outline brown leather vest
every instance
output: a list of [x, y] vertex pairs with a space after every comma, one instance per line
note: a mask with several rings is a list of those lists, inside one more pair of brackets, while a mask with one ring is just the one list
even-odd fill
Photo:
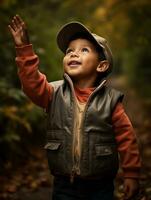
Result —
[[[54, 86], [54, 92], [52, 100], [51, 100], [48, 112], [47, 129], [47, 141], [45, 147], [47, 149], [48, 161], [51, 172], [54, 175], [58, 174], [62, 175], [73, 176], [77, 176], [83, 178], [103, 178], [107, 177], [114, 178], [117, 172], [118, 168], [118, 155], [111, 117], [117, 102], [122, 101], [123, 97], [122, 93], [112, 88], [108, 87], [102, 83], [98, 86], [90, 96], [86, 105], [82, 121], [81, 134], [82, 141], [81, 144], [81, 155], [80, 160], [76, 163], [73, 153], [73, 145], [77, 145], [73, 143], [74, 129], [74, 120], [75, 98], [74, 90], [73, 85], [71, 80], [67, 74], [64, 75], [64, 80], [54, 82], [50, 83]], [[76, 164], [78, 163], [80, 171], [80, 175], [76, 173]]]

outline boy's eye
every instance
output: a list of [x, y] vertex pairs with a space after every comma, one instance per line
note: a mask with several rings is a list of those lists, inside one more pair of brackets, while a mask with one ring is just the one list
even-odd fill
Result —
[[68, 54], [72, 52], [74, 50], [70, 49], [67, 49], [66, 52], [66, 54]]
[[87, 48], [82, 48], [82, 52], [89, 52], [89, 49]]

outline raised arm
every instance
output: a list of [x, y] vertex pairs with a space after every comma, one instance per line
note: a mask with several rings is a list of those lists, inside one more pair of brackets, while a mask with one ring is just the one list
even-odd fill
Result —
[[17, 15], [13, 17], [13, 18], [10, 25], [8, 26], [14, 41], [16, 48], [16, 55], [17, 53], [16, 61], [19, 70], [18, 71], [19, 77], [21, 81], [23, 90], [28, 97], [37, 105], [47, 109], [53, 93], [53, 89], [51, 85], [48, 82], [45, 75], [41, 73], [38, 69], [39, 61], [38, 57], [33, 51], [32, 46], [29, 41], [28, 30], [27, 32], [27, 27], [24, 22], [19, 15]]

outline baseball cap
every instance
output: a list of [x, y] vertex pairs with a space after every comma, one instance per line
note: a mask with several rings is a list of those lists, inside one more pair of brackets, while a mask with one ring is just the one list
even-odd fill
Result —
[[57, 35], [57, 44], [60, 49], [63, 53], [65, 53], [67, 48], [68, 48], [69, 43], [74, 35], [81, 34], [89, 36], [89, 37], [98, 47], [102, 48], [104, 55], [105, 59], [109, 62], [109, 70], [110, 72], [113, 66], [113, 58], [111, 50], [106, 39], [94, 33], [93, 33], [86, 27], [81, 23], [77, 21], [73, 21], [68, 23], [63, 26], [62, 26]]

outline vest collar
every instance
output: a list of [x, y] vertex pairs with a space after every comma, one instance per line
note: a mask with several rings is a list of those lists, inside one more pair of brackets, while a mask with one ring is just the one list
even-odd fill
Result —
[[[69, 84], [72, 90], [73, 92], [74, 90], [74, 88], [73, 83], [70, 77], [67, 73], [64, 73], [64, 77], [63, 75], [64, 78]], [[106, 78], [102, 79], [100, 83], [95, 89], [93, 92], [94, 93], [98, 91], [105, 85], [106, 85], [107, 80], [105, 79]]]

